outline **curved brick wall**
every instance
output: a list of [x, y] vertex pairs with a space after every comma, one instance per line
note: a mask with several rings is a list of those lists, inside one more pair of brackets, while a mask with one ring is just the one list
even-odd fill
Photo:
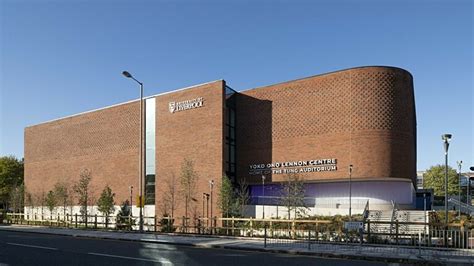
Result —
[[[307, 181], [344, 179], [348, 176], [348, 164], [354, 164], [353, 179], [373, 179], [397, 177], [414, 180], [416, 173], [416, 123], [412, 76], [405, 70], [389, 67], [360, 67], [307, 78], [241, 92], [237, 102], [237, 139], [238, 177], [248, 178], [251, 183], [259, 182], [259, 176], [248, 175], [248, 166], [255, 163], [333, 158], [338, 160], [338, 171], [302, 174]], [[271, 175], [271, 181], [283, 181], [284, 175]]]

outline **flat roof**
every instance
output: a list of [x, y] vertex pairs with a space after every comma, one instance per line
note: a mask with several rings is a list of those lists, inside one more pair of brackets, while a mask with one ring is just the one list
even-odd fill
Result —
[[[64, 119], [82, 115], [85, 114], [103, 110], [106, 109], [130, 103], [137, 101], [139, 101], [138, 97], [137, 99], [135, 99], [124, 102], [111, 105], [78, 113], [61, 117], [45, 121], [46, 122], [41, 122], [37, 124], [31, 125], [26, 126], [26, 128], [53, 122]], [[144, 100], [168, 94], [186, 90], [194, 88], [200, 86], [205, 85], [219, 81], [225, 81], [222, 79], [212, 81], [198, 84], [186, 87], [173, 90], [156, 94], [144, 97]]]

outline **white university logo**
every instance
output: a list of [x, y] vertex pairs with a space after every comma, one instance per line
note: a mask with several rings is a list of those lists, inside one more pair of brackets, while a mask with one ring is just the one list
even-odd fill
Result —
[[204, 102], [203, 97], [199, 97], [199, 98], [192, 99], [179, 102], [169, 102], [169, 109], [170, 113], [172, 113], [185, 110], [198, 108], [203, 106]]
[[169, 102], [169, 109], [170, 113], [174, 113], [176, 104], [174, 103], [176, 102]]

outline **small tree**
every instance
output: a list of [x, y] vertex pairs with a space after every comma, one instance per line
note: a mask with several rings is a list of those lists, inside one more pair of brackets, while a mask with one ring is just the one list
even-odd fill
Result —
[[[431, 167], [424, 173], [423, 178], [423, 184], [424, 188], [433, 188], [435, 196], [445, 196], [445, 165], [436, 165]], [[456, 170], [448, 166], [448, 195], [456, 195], [459, 190], [458, 179], [458, 175], [456, 172]]]
[[69, 190], [66, 184], [64, 183], [59, 183], [59, 182], [55, 184], [54, 189], [54, 193], [58, 202], [58, 204], [62, 205], [63, 211], [63, 219], [67, 218], [66, 217], [66, 212], [67, 206], [72, 204], [71, 200], [70, 199]]
[[21, 184], [16, 184], [12, 187], [9, 195], [10, 197], [9, 201], [10, 203], [10, 207], [12, 208], [13, 212], [21, 212], [22, 214], [24, 207], [24, 198], [25, 192], [23, 183], [19, 183]]
[[184, 158], [181, 168], [181, 174], [180, 178], [181, 190], [185, 205], [185, 215], [188, 219], [188, 209], [193, 207], [189, 205], [194, 203], [193, 198], [194, 200], [195, 188], [198, 176], [194, 169], [194, 165], [193, 161]]
[[111, 187], [107, 186], [106, 186], [102, 192], [100, 198], [99, 198], [97, 203], [99, 212], [106, 216], [106, 223], [108, 223], [108, 217], [110, 214], [115, 212], [115, 204], [114, 199], [115, 193], [112, 193]]
[[303, 181], [298, 174], [294, 173], [286, 174], [286, 180], [283, 184], [281, 193], [281, 204], [287, 208], [288, 214], [288, 219], [291, 219], [291, 211], [294, 210], [294, 218], [300, 215], [305, 213], [307, 207], [305, 206], [304, 197], [305, 190]]
[[30, 211], [30, 214], [33, 215], [35, 204], [33, 196], [29, 191], [25, 191], [25, 206], [28, 206]]
[[245, 179], [244, 179], [240, 181], [239, 188], [237, 192], [238, 210], [238, 215], [243, 218], [245, 210], [245, 206], [249, 204], [250, 200], [249, 189]]
[[47, 195], [46, 196], [46, 204], [50, 212], [50, 219], [52, 219], [53, 212], [57, 205], [57, 201], [56, 196], [53, 191], [49, 191]]
[[171, 175], [170, 179], [166, 179], [165, 182], [165, 189], [163, 193], [163, 199], [162, 208], [163, 216], [166, 216], [171, 215], [171, 218], [175, 217], [174, 216], [174, 211], [176, 210], [177, 204], [178, 193], [176, 177], [174, 173], [171, 173]]
[[80, 207], [80, 212], [85, 223], [85, 224], [87, 228], [87, 213], [88, 207], [91, 202], [91, 198], [89, 194], [90, 192], [90, 183], [92, 178], [92, 174], [91, 173], [88, 169], [84, 169], [80, 174], [80, 178], [77, 184], [74, 185], [74, 190], [78, 196], [78, 203]]
[[135, 224], [135, 220], [132, 218], [131, 213], [131, 208], [129, 200], [125, 200], [122, 204], [116, 218], [116, 225], [117, 229], [121, 230], [125, 229], [126, 230], [131, 230], [133, 225]]
[[230, 180], [227, 176], [223, 176], [221, 185], [218, 194], [218, 205], [224, 217], [230, 217], [235, 215], [238, 207], [238, 203], [237, 199], [238, 199], [234, 190], [234, 188]]

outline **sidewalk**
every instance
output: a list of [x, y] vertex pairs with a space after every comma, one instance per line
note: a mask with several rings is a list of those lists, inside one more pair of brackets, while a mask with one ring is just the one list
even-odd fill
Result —
[[178, 245], [194, 246], [198, 247], [231, 249], [251, 251], [283, 253], [338, 258], [371, 260], [393, 262], [416, 263], [431, 262], [451, 264], [463, 264], [474, 265], [474, 250], [448, 250], [404, 247], [396, 246], [385, 246], [348, 244], [316, 243], [312, 243], [309, 250], [307, 242], [295, 241], [287, 240], [283, 242], [271, 239], [267, 239], [267, 247], [264, 249], [264, 240], [260, 238], [250, 238], [219, 236], [185, 235], [173, 234], [139, 233], [130, 232], [100, 231], [78, 229], [54, 228], [35, 226], [11, 225], [0, 225], [0, 230], [7, 231], [26, 232], [59, 235], [92, 238], [132, 241]]

